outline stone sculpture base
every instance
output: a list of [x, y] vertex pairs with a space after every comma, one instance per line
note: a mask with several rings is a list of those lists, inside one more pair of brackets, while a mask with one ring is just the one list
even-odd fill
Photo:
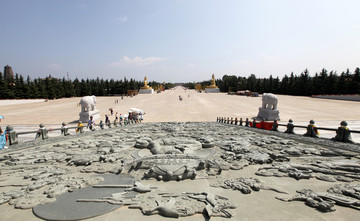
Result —
[[153, 94], [154, 93], [154, 89], [140, 89], [139, 92], [139, 94]]
[[271, 110], [261, 107], [259, 109], [258, 117], [257, 115], [256, 120], [263, 120], [267, 121], [280, 120], [279, 114], [279, 110]]
[[205, 92], [208, 93], [220, 93], [220, 92], [219, 88], [205, 88]]
[[93, 111], [85, 112], [81, 112], [79, 113], [80, 119], [80, 121], [84, 122], [82, 123], [87, 123], [89, 120], [91, 115], [92, 117], [93, 115], [93, 120], [101, 119], [100, 118], [99, 110], [95, 110]]

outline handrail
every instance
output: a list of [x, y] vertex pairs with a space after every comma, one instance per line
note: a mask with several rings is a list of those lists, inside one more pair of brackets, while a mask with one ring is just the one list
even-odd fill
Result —
[[[325, 130], [332, 131], [336, 131], [339, 129], [335, 128], [331, 128], [317, 127], [318, 130]], [[294, 125], [292, 126], [300, 128], [305, 128], [306, 130], [307, 126], [298, 125]], [[349, 130], [349, 132], [354, 133], [360, 133], [360, 131], [354, 130]], [[287, 126], [287, 124], [277, 124], [280, 126]]]
[[[40, 140], [44, 140], [48, 138], [48, 133], [54, 131], [61, 131], [62, 136], [72, 136], [72, 134], [68, 133], [69, 129], [78, 129], [78, 130], [75, 135], [79, 132], [84, 134], [84, 128], [89, 128], [89, 125], [80, 127], [78, 126], [67, 127], [55, 128], [49, 128], [49, 129], [42, 127], [36, 130], [17, 132], [11, 127], [13, 126], [8, 125], [7, 127], [7, 131], [6, 131], [8, 139], [8, 144], [11, 145], [17, 144], [19, 143], [18, 136], [20, 135], [33, 134], [37, 134], [35, 140], [37, 140], [37, 138], [43, 138]], [[109, 128], [113, 128], [125, 126], [132, 124], [137, 124], [141, 123], [141, 120], [140, 120], [132, 119], [134, 120], [130, 120], [127, 122], [122, 122], [124, 121], [102, 124], [97, 124], [93, 125], [94, 131], [96, 126], [98, 129], [96, 130], [103, 130]], [[93, 131], [91, 128], [89, 131]]]
[[[353, 142], [350, 135], [351, 133], [355, 133], [360, 134], [360, 131], [356, 130], [350, 130], [346, 127], [347, 123], [343, 120], [340, 125], [344, 125], [342, 126], [337, 128], [315, 127], [314, 127], [313, 123], [310, 128], [310, 124], [307, 126], [300, 125], [296, 125], [292, 124], [292, 119], [291, 121], [290, 119], [288, 124], [280, 124], [275, 121], [271, 124], [272, 128], [268, 128], [269, 125], [265, 127], [261, 123], [265, 121], [258, 121], [257, 122], [255, 118], [251, 123], [247, 117], [245, 121], [243, 121], [242, 118], [237, 118], [231, 117], [233, 118], [227, 117], [218, 117], [217, 122], [228, 124], [238, 125], [237, 122], [242, 127], [244, 122], [245, 123], [244, 127], [250, 127], [250, 124], [252, 124], [252, 127], [257, 128], [256, 125], [259, 124], [261, 125], [261, 129], [265, 129], [267, 128], [267, 130], [277, 131], [278, 126], [284, 126], [288, 129], [284, 132], [287, 133], [294, 133], [293, 129], [296, 128], [302, 128], [307, 129], [307, 133], [304, 136], [317, 137], [320, 135], [316, 132], [319, 130], [335, 131], [337, 136], [331, 139], [342, 142]], [[255, 127], [254, 125], [255, 122]]]

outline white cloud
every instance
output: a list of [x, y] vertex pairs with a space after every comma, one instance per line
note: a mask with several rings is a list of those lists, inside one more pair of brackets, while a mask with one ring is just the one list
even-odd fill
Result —
[[122, 16], [120, 17], [116, 17], [116, 20], [122, 23], [126, 22], [128, 20], [127, 16]]
[[47, 68], [50, 68], [52, 70], [59, 70], [63, 68], [63, 66], [59, 64], [51, 64], [47, 66], [49, 67]]
[[197, 66], [195, 64], [191, 63], [190, 64], [189, 62], [188, 67], [192, 67], [190, 68]]
[[110, 64], [111, 67], [115, 67], [130, 66], [140, 66], [140, 67], [144, 66], [148, 66], [158, 62], [164, 61], [169, 59], [166, 58], [156, 57], [148, 57], [144, 58], [136, 56], [133, 58], [132, 59], [127, 56], [123, 56], [123, 57], [120, 61], [111, 63]]

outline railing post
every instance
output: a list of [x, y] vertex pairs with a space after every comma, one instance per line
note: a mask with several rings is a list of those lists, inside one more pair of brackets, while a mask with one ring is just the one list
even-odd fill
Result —
[[254, 128], [258, 128], [256, 126], [256, 119], [253, 119], [253, 123], [252, 127]]
[[235, 117], [235, 125], [237, 125], [238, 121], [237, 117], [236, 119]]
[[18, 134], [17, 136], [16, 132], [11, 125], [7, 125], [6, 130], [6, 132], [8, 136], [9, 145], [19, 144], [18, 143]]
[[41, 135], [42, 140], [44, 140], [48, 138], [48, 132], [43, 123], [40, 123], [39, 126], [40, 127], [38, 131], [39, 138]]
[[61, 133], [65, 136], [67, 136], [71, 134], [67, 131], [70, 129], [65, 126], [67, 125], [64, 121], [62, 124]]
[[294, 133], [294, 129], [293, 120], [291, 119], [289, 119], [287, 126], [287, 128], [285, 132], [283, 133], [296, 134]]
[[336, 136], [333, 138], [332, 139], [337, 141], [344, 142], [353, 143], [353, 142], [351, 138], [351, 134], [347, 126], [348, 125], [346, 121], [343, 121], [339, 124], [341, 125], [336, 131]]
[[248, 118], [246, 118], [245, 125], [247, 127], [249, 127], [249, 122]]
[[277, 120], [274, 120], [271, 130], [272, 131], [278, 131], [278, 125]]
[[242, 126], [243, 125], [243, 121], [241, 117], [239, 123], [239, 126]]
[[315, 126], [315, 122], [314, 120], [310, 120], [309, 125], [307, 127], [307, 132], [303, 135], [305, 136], [314, 137], [318, 138], [320, 134], [319, 133], [316, 124]]

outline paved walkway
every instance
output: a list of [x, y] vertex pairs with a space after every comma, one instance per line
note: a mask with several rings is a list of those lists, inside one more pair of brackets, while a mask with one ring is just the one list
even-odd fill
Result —
[[[106, 97], [97, 97], [97, 108], [100, 112], [102, 121], [105, 119], [105, 114], [110, 115], [109, 108], [113, 108], [116, 112], [124, 114], [132, 107], [140, 108], [145, 111], [144, 122], [150, 122], [211, 121], [215, 121], [217, 117], [234, 117], [251, 118], [257, 116], [258, 109], [261, 105], [261, 97], [252, 97], [229, 95], [225, 93], [209, 94], [196, 92], [193, 90], [184, 90], [181, 86], [158, 94], [143, 94], [132, 97], [124, 97], [122, 100], [120, 96]], [[294, 119], [294, 124], [299, 125], [307, 125], [310, 119], [314, 119], [320, 127], [328, 127], [337, 128], [341, 120], [347, 120], [349, 124], [350, 129], [356, 130], [360, 130], [360, 102], [323, 99], [293, 96], [278, 95], [279, 101], [278, 108], [280, 112], [281, 123], [286, 124], [289, 118]], [[44, 123], [48, 128], [57, 126], [60, 127], [62, 122], [76, 122], [79, 118], [80, 107], [78, 105], [80, 98], [66, 98], [44, 102], [24, 100], [18, 101], [19, 103], [4, 100], [0, 101], [0, 114], [5, 117], [0, 124], [3, 127], [9, 124], [13, 125], [16, 130], [23, 131], [29, 128], [38, 128], [38, 123]], [[334, 132], [323, 131], [321, 136], [330, 137], [334, 137]], [[352, 134], [356, 141], [360, 142], [360, 134]], [[112, 122], [115, 116], [113, 115], [109, 118]], [[183, 99], [182, 101], [178, 100], [180, 95]], [[298, 133], [304, 133], [299, 128]], [[96, 123], [100, 122], [99, 118]], [[118, 99], [118, 103], [114, 102]]]

